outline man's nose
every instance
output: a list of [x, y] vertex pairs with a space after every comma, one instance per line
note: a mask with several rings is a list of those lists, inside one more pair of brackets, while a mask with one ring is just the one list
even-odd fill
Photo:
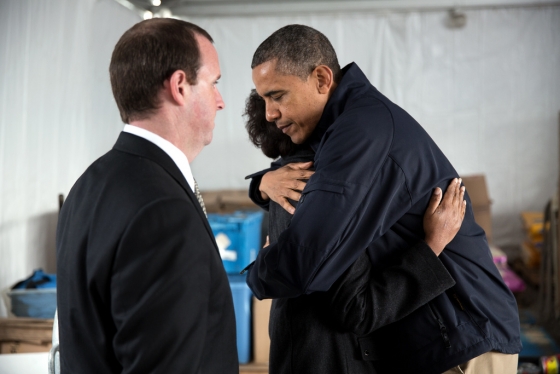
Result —
[[267, 105], [266, 108], [266, 120], [269, 122], [273, 122], [279, 118], [280, 116], [280, 112], [275, 108], [271, 107]]
[[225, 104], [221, 95], [221, 94], [217, 88], [216, 91], [216, 100], [217, 110], [221, 110], [225, 108]]

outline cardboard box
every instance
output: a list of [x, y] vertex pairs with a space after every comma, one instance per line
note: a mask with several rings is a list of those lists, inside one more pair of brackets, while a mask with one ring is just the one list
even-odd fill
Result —
[[215, 191], [201, 191], [201, 193], [206, 209], [208, 213], [230, 213], [239, 210], [259, 210], [259, 208], [252, 202], [248, 196], [248, 190], [217, 190]]
[[259, 300], [253, 297], [253, 354], [255, 363], [268, 363], [270, 350], [269, 323], [270, 312], [272, 300], [271, 299]]
[[538, 245], [543, 243], [544, 223], [544, 212], [534, 212], [526, 211], [520, 213], [523, 221], [523, 225], [526, 232], [528, 238], [533, 244]]
[[485, 231], [488, 242], [492, 244], [492, 231], [491, 212], [490, 208], [491, 202], [488, 192], [485, 177], [484, 175], [473, 175], [471, 176], [462, 177], [463, 183], [470, 198], [476, 223]]
[[240, 365], [240, 370], [239, 374], [267, 374], [269, 373], [268, 368], [268, 363], [250, 363], [248, 364], [244, 364]]
[[533, 243], [526, 241], [521, 244], [521, 258], [524, 264], [530, 269], [537, 269], [540, 267], [541, 259], [541, 253], [540, 249], [536, 247]]
[[53, 319], [40, 319], [16, 317], [14, 318], [0, 318], [0, 353], [19, 353], [42, 352], [48, 352], [51, 347], [52, 339]]
[[28, 353], [49, 352], [52, 346], [52, 343], [32, 343], [28, 342], [8, 341], [0, 342], [0, 354]]

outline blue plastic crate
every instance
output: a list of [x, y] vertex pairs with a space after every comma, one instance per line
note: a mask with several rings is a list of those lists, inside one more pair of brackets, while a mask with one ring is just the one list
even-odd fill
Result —
[[243, 364], [250, 362], [251, 340], [251, 307], [252, 293], [246, 283], [246, 277], [241, 275], [228, 275], [233, 298], [236, 323], [238, 359], [240, 363]]
[[14, 315], [20, 317], [46, 318], [50, 319], [54, 318], [57, 303], [56, 292], [56, 288], [47, 288], [43, 289], [35, 289], [13, 290], [8, 293], [11, 300], [11, 310]]
[[262, 211], [238, 211], [238, 212], [227, 214], [209, 214], [208, 219], [220, 251], [225, 270], [229, 274], [237, 274], [255, 259], [260, 248], [261, 238], [261, 226], [263, 215]]

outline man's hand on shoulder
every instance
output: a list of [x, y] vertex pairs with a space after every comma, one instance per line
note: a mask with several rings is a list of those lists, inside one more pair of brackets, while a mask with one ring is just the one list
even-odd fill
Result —
[[266, 200], [269, 199], [277, 203], [290, 213], [294, 215], [295, 209], [290, 203], [288, 199], [299, 201], [307, 180], [314, 174], [314, 171], [308, 169], [314, 164], [310, 160], [309, 162], [288, 164], [276, 170], [268, 172], [263, 175], [259, 188], [262, 198]]

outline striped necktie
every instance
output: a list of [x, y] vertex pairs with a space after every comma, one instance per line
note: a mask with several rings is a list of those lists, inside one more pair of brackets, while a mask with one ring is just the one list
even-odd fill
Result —
[[195, 193], [196, 197], [206, 217], [207, 217], [207, 214], [204, 202], [202, 198], [202, 196], [198, 187], [196, 180], [194, 181]]

